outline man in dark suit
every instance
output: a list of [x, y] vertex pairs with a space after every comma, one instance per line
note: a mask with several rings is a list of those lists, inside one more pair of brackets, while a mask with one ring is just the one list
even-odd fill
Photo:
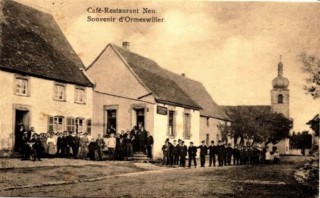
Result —
[[[66, 138], [66, 156], [67, 158], [71, 158], [71, 151], [70, 153], [71, 149], [75, 146], [73, 145], [74, 143], [74, 137], [72, 136], [72, 132], [70, 131], [68, 136]], [[72, 152], [74, 152], [73, 149]]]
[[238, 147], [238, 145], [235, 145], [234, 149], [233, 150], [233, 158], [234, 156], [233, 160], [233, 164], [235, 165], [239, 165], [240, 163], [240, 151]]
[[205, 144], [205, 141], [200, 142], [203, 144], [198, 147], [200, 150], [200, 157], [201, 167], [205, 167], [205, 160], [207, 153], [208, 148]]
[[78, 154], [80, 145], [80, 138], [78, 133], [76, 133], [75, 137], [73, 139], [73, 148], [72, 146], [73, 154], [73, 158], [76, 159], [78, 158]]
[[233, 148], [232, 148], [230, 143], [229, 143], [226, 149], [226, 165], [231, 165], [231, 161], [233, 153]]
[[225, 151], [225, 147], [221, 140], [219, 140], [219, 144], [217, 149], [218, 153], [218, 160], [219, 166], [223, 166], [224, 160]]
[[218, 146], [214, 145], [214, 141], [211, 141], [211, 144], [208, 149], [209, 149], [209, 167], [213, 166], [212, 165], [212, 163], [215, 168], [216, 164], [216, 161], [217, 147]]
[[174, 165], [178, 165], [178, 158], [179, 160], [178, 153], [178, 145], [176, 140], [173, 140], [172, 151], [172, 164]]
[[40, 139], [40, 135], [34, 134], [34, 138], [30, 141], [32, 142], [33, 142], [33, 143], [32, 147], [34, 156], [33, 161], [37, 161], [35, 160], [38, 159], [38, 161], [42, 161], [41, 158], [42, 153], [43, 151], [43, 147], [42, 143]]
[[143, 128], [145, 127], [141, 127], [140, 130], [140, 135], [139, 133], [140, 137], [139, 136], [140, 144], [140, 151], [142, 151], [145, 155], [146, 153], [146, 147], [147, 135], [147, 131]]
[[194, 164], [195, 168], [197, 165], [196, 159], [197, 151], [197, 147], [193, 146], [193, 142], [190, 142], [190, 145], [188, 149], [189, 161], [188, 167], [191, 167], [191, 163], [193, 160]]
[[180, 159], [180, 167], [185, 167], [186, 163], [186, 158], [188, 151], [187, 147], [188, 146], [184, 145], [184, 141], [181, 141], [180, 148], [180, 157], [179, 155]]
[[59, 137], [57, 139], [57, 156], [60, 157], [64, 157], [65, 155], [66, 140], [66, 136], [64, 131], [63, 135], [62, 133], [59, 133]]
[[151, 159], [153, 158], [152, 153], [152, 149], [154, 142], [153, 138], [150, 133], [151, 132], [147, 132], [147, 138], [146, 142], [147, 152], [147, 157]]

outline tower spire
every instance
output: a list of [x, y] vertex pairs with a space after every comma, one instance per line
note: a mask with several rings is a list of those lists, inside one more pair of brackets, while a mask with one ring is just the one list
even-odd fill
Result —
[[280, 60], [278, 66], [278, 76], [281, 77], [283, 76], [283, 65], [281, 61], [282, 55], [280, 55], [279, 58]]

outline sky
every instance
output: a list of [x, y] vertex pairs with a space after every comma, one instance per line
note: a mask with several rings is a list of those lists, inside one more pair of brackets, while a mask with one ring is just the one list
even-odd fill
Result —
[[[294, 119], [293, 131], [310, 130], [306, 122], [320, 112], [320, 100], [315, 100], [302, 89], [307, 75], [302, 72], [298, 54], [305, 53], [320, 57], [320, 3], [266, 2], [248, 2], [164, 1], [129, 1], [83, 0], [16, 0], [51, 13], [74, 49], [87, 67], [110, 42], [119, 45], [124, 41], [130, 42], [130, 50], [141, 55], [155, 60], [160, 66], [176, 73], [185, 73], [187, 77], [202, 82], [215, 101], [220, 105], [270, 105], [271, 101], [270, 91], [272, 87], [271, 80], [277, 76], [277, 68], [280, 54], [284, 67], [284, 76], [290, 80], [290, 117]], [[164, 18], [164, 23], [149, 23], [87, 22], [87, 16], [98, 17], [119, 17], [123, 16], [140, 17], [148, 17], [155, 16]], [[87, 12], [88, 7], [99, 7], [139, 9], [145, 8], [154, 9], [157, 13], [152, 15], [140, 14], [110, 14], [106, 13], [94, 14]]]

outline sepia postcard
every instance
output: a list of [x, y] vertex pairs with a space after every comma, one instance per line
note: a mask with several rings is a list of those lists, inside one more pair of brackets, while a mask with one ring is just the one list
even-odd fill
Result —
[[320, 69], [320, 1], [299, 2], [281, 1], [223, 1], [61, 0], [0, 0], [0, 197], [7, 197], [291, 197], [319, 197]]

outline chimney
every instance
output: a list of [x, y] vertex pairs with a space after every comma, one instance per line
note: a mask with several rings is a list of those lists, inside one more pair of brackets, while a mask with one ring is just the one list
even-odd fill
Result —
[[184, 77], [186, 76], [185, 73], [182, 73], [181, 76]]
[[130, 50], [130, 42], [125, 41], [125, 42], [122, 43], [122, 47], [128, 50]]

